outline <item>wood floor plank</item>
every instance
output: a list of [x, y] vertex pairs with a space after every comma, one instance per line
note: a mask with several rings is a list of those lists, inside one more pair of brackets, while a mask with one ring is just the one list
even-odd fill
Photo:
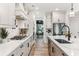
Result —
[[37, 40], [33, 49], [32, 50], [32, 56], [49, 56], [48, 49], [48, 44], [43, 42], [43, 39], [38, 39], [40, 40]]

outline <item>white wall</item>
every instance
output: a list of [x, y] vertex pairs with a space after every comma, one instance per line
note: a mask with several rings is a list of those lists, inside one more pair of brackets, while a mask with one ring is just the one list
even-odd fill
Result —
[[74, 18], [69, 18], [70, 24], [71, 33], [73, 34], [71, 34], [73, 38], [75, 36], [79, 37], [79, 17], [72, 17]]
[[53, 13], [49, 12], [47, 13], [46, 14], [46, 21], [45, 19], [46, 23], [46, 28], [52, 28], [52, 14]]
[[53, 23], [62, 22], [60, 23], [65, 22], [65, 13], [64, 12], [60, 12], [59, 10], [59, 12], [55, 11], [53, 12], [52, 13], [52, 21]]
[[13, 3], [0, 3], [0, 25], [4, 25], [5, 27], [8, 26], [14, 26], [15, 22], [14, 23], [15, 19], [15, 4]]

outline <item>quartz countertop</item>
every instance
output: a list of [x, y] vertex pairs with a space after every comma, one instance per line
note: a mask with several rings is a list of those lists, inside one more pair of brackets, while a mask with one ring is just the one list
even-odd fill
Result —
[[7, 56], [12, 52], [19, 46], [22, 44], [23, 44], [23, 41], [24, 43], [27, 39], [28, 42], [29, 38], [34, 34], [29, 35], [31, 36], [26, 37], [21, 40], [9, 40], [11, 41], [6, 43], [0, 44], [0, 56]]
[[53, 37], [54, 36], [48, 36], [60, 49], [66, 54], [69, 56], [79, 56], [79, 39], [77, 38], [71, 38], [71, 44], [62, 44], [57, 42]]

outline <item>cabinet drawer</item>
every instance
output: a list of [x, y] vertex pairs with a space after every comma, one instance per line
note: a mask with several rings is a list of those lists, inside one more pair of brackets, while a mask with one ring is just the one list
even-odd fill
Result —
[[30, 50], [29, 49], [29, 43], [25, 42], [24, 41], [23, 46], [21, 49], [23, 53], [23, 56], [28, 56]]

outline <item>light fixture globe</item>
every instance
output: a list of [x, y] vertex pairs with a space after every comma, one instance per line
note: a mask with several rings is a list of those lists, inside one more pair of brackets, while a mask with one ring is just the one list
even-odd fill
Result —
[[74, 8], [73, 7], [73, 3], [71, 3], [71, 9], [69, 13], [69, 17], [74, 17], [75, 15]]
[[70, 11], [69, 16], [70, 17], [74, 17], [75, 16], [75, 12], [74, 11]]

